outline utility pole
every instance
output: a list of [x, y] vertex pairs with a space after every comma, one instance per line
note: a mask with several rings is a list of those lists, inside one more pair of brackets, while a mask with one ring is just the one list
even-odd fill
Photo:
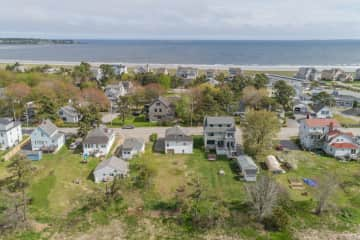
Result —
[[191, 112], [190, 116], [191, 128], [193, 125], [193, 103], [194, 105], [193, 95], [191, 98]]
[[26, 103], [26, 114], [27, 128], [29, 127], [29, 114], [28, 107], [28, 103]]
[[113, 117], [112, 114], [113, 116], [113, 111], [112, 110], [113, 106], [112, 105], [112, 101], [110, 101], [110, 116], [111, 122], [111, 126], [112, 128]]
[[12, 100], [12, 104], [13, 116], [14, 122], [16, 119], [16, 117], [14, 103], [16, 101]]

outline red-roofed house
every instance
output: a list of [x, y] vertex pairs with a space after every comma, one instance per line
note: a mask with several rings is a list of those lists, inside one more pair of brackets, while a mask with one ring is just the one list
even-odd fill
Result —
[[358, 158], [360, 151], [360, 147], [356, 142], [352, 133], [347, 132], [342, 132], [338, 129], [339, 125], [337, 121], [332, 119], [306, 119], [300, 123], [299, 132], [300, 141], [303, 147], [310, 150], [321, 149], [326, 153], [332, 156], [339, 158]]
[[311, 150], [318, 149], [322, 149], [325, 137], [330, 131], [332, 131], [336, 130], [339, 126], [338, 122], [336, 120], [332, 119], [305, 119], [300, 123], [299, 130], [299, 136], [301, 145], [305, 148]]
[[332, 156], [340, 158], [357, 158], [360, 149], [358, 145], [354, 140], [352, 133], [343, 133], [339, 131], [332, 131], [326, 136], [326, 140], [324, 144], [323, 149], [326, 153]]

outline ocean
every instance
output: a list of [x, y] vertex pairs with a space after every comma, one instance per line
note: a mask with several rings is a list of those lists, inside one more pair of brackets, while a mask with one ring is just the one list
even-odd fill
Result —
[[360, 66], [360, 40], [319, 40], [297, 41], [252, 41], [248, 40], [238, 41], [172, 40], [79, 40], [80, 44], [66, 45], [0, 45], [0, 58], [1, 60], [75, 62], [83, 61], [94, 62], [149, 64], [184, 64], [262, 66], [299, 66], [303, 65], [312, 66]]

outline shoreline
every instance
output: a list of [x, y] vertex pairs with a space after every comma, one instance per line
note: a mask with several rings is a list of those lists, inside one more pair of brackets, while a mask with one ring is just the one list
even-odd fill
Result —
[[[102, 64], [122, 64], [128, 67], [132, 68], [142, 66], [149, 65], [150, 68], [160, 68], [175, 69], [179, 66], [186, 67], [190, 67], [197, 68], [202, 70], [211, 69], [222, 70], [226, 70], [231, 67], [239, 67], [243, 70], [252, 71], [297, 71], [301, 67], [314, 67], [319, 70], [334, 68], [340, 68], [348, 72], [354, 72], [358, 69], [360, 69], [360, 65], [253, 65], [231, 64], [174, 64], [152, 63], [141, 63], [119, 62], [107, 62], [85, 61], [93, 66], [99, 66]], [[16, 62], [26, 65], [44, 65], [46, 64], [54, 66], [72, 66], [79, 65], [81, 61], [69, 61], [35, 60], [22, 60], [4, 59], [0, 59], [0, 64], [13, 64]]]

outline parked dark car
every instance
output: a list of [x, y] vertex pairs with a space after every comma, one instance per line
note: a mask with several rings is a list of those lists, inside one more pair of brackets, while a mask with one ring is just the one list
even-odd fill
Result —
[[136, 127], [133, 125], [125, 125], [121, 128], [124, 129], [133, 129]]

